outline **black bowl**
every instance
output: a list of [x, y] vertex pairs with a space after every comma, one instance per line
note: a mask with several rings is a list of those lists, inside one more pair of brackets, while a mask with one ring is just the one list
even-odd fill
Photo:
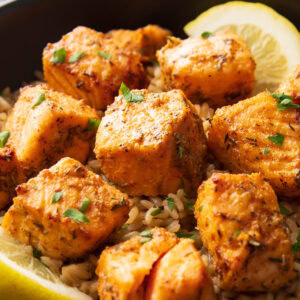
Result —
[[[71, 30], [78, 25], [84, 25], [103, 32], [117, 28], [126, 28], [133, 29], [151, 23], [160, 25], [171, 30], [177, 36], [184, 36], [183, 27], [187, 22], [194, 18], [200, 13], [212, 6], [227, 2], [219, 0], [105, 0], [20, 0], [6, 5], [0, 8], [0, 86], [0, 90], [7, 86], [14, 88], [32, 80], [34, 70], [42, 70], [41, 53], [47, 42], [54, 42], [60, 39], [61, 35]], [[269, 5], [292, 21], [300, 29], [300, 0], [266, 0], [261, 2]]]

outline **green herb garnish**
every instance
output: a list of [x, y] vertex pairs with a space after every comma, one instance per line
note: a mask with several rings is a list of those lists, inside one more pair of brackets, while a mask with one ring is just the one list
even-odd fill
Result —
[[145, 238], [141, 238], [140, 243], [143, 244], [148, 242], [152, 239], [148, 237], [143, 237]]
[[39, 105], [40, 104], [46, 99], [45, 93], [41, 93], [37, 98], [37, 99], [33, 105], [31, 107], [32, 109]]
[[283, 93], [281, 94], [271, 94], [272, 97], [277, 100], [278, 104], [277, 103], [277, 108], [280, 112], [281, 111], [292, 108], [300, 108], [300, 105], [292, 103], [292, 97]]
[[33, 247], [33, 257], [38, 258], [36, 259], [40, 259], [41, 255], [42, 257], [42, 252], [39, 250]]
[[152, 235], [152, 232], [147, 230], [148, 231], [141, 231], [143, 232], [139, 233], [139, 236], [146, 237], [152, 237], [153, 233]]
[[6, 144], [10, 136], [10, 132], [8, 131], [2, 131], [0, 134], [0, 147], [3, 148]]
[[281, 213], [283, 215], [290, 215], [293, 213], [291, 211], [286, 208], [283, 204], [279, 203], [280, 214]]
[[172, 212], [174, 208], [175, 202], [173, 198], [169, 197], [167, 199], [167, 203], [168, 207], [170, 210]]
[[189, 238], [195, 240], [196, 236], [196, 234], [185, 232], [176, 232], [174, 233], [178, 236], [176, 237], [183, 238]]
[[144, 99], [142, 94], [132, 94], [129, 88], [122, 82], [120, 88], [120, 89], [122, 93], [125, 98], [126, 102], [133, 102], [138, 103], [143, 101], [146, 99]]
[[89, 198], [85, 198], [82, 203], [80, 210], [82, 213], [85, 213], [91, 201]]
[[190, 202], [192, 201], [187, 201], [185, 204], [185, 209], [191, 211], [195, 210], [194, 209], [194, 204]]
[[162, 209], [158, 208], [154, 210], [150, 213], [151, 216], [155, 216], [159, 215], [162, 211]]
[[213, 33], [206, 31], [204, 32], [200, 35], [204, 38], [208, 38], [212, 36], [213, 34]]
[[57, 192], [53, 195], [51, 203], [57, 203], [61, 198], [64, 192], [65, 191], [59, 191], [61, 192]]
[[105, 52], [99, 52], [101, 51], [97, 52], [97, 53], [100, 57], [104, 57], [105, 59], [110, 60], [111, 59], [111, 55], [110, 54]]
[[235, 229], [235, 234], [237, 238], [240, 234], [240, 231], [237, 229]]
[[183, 153], [183, 149], [180, 145], [178, 148], [178, 155], [180, 159], [182, 159]]
[[127, 226], [126, 225], [122, 225], [121, 228], [122, 230], [126, 230], [127, 228]]
[[299, 230], [297, 238], [295, 243], [292, 245], [291, 250], [292, 252], [296, 254], [300, 249], [300, 230]]
[[159, 63], [156, 61], [151, 61], [152, 65], [155, 66], [159, 66]]
[[268, 154], [270, 151], [270, 149], [266, 148], [264, 148], [263, 153], [264, 154]]
[[270, 140], [275, 144], [281, 146], [283, 143], [284, 139], [284, 135], [283, 135], [279, 133], [278, 133], [274, 136], [268, 136], [269, 141]]
[[89, 223], [90, 221], [82, 212], [76, 209], [67, 209], [63, 214], [64, 216], [69, 218], [77, 223]]
[[38, 188], [35, 184], [33, 187], [34, 190], [38, 190]]
[[102, 121], [97, 119], [91, 118], [89, 118], [88, 121], [88, 131], [92, 131], [98, 129], [99, 126], [101, 122]]
[[52, 64], [64, 63], [66, 58], [66, 50], [63, 48], [59, 48], [61, 49], [56, 50], [53, 55], [53, 56], [50, 61], [51, 61]]
[[74, 63], [76, 62], [83, 57], [84, 57], [84, 53], [82, 52], [77, 52], [79, 53], [74, 53], [70, 58], [68, 61], [68, 63]]
[[203, 208], [202, 204], [198, 209], [199, 212], [201, 212]]

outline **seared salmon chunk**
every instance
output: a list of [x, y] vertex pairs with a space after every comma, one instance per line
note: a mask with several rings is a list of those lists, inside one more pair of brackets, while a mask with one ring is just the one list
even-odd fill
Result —
[[112, 231], [119, 228], [127, 219], [129, 210], [127, 196], [108, 184], [100, 176], [89, 171], [79, 162], [70, 158], [64, 158], [55, 165], [49, 169], [42, 170], [38, 176], [17, 187], [17, 195], [14, 199], [14, 203], [5, 215], [2, 225], [3, 229], [22, 243], [30, 245], [39, 250], [46, 256], [57, 259], [64, 260], [77, 258], [103, 244]]
[[212, 259], [212, 275], [216, 277], [221, 288], [228, 291], [241, 291], [245, 292], [256, 291], [275, 291], [290, 284], [294, 278], [293, 263], [294, 259], [289, 238], [284, 223], [283, 217], [280, 212], [276, 196], [270, 184], [264, 180], [262, 175], [254, 173], [250, 175], [244, 174], [235, 175], [231, 174], [214, 173], [211, 177], [200, 186], [198, 192], [198, 197], [195, 207], [195, 215], [202, 240]]

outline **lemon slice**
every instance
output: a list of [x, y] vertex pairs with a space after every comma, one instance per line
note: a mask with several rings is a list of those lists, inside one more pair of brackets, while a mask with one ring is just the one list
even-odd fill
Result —
[[53, 273], [37, 259], [32, 256], [32, 248], [29, 246], [24, 246], [9, 236], [0, 228], [0, 300], [15, 300], [19, 299], [26, 300], [32, 300], [36, 299], [43, 300], [69, 300], [73, 299], [80, 300], [91, 300], [92, 298], [87, 295], [82, 293], [76, 288], [69, 287], [62, 283], [58, 277]]
[[244, 38], [245, 41], [251, 49], [254, 58], [257, 65], [255, 75], [256, 81], [255, 88], [253, 93], [256, 94], [266, 89], [273, 91], [294, 67], [300, 63], [300, 36], [298, 31], [294, 25], [271, 8], [263, 4], [238, 1], [233, 1], [225, 4], [216, 6], [199, 15], [196, 19], [187, 24], [183, 30], [190, 36], [199, 36], [205, 31], [215, 32], [229, 29], [234, 31]]

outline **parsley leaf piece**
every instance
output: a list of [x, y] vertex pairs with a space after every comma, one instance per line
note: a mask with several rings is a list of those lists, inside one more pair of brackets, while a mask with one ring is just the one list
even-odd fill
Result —
[[155, 66], [159, 66], [159, 63], [156, 61], [151, 61], [152, 65]]
[[82, 203], [80, 210], [82, 213], [85, 213], [91, 201], [89, 198], [85, 198]]
[[235, 234], [237, 238], [240, 234], [240, 231], [237, 229], [235, 229]]
[[106, 58], [104, 59], [110, 60], [111, 58], [111, 54], [104, 52], [102, 52], [98, 51], [97, 54], [101, 57]]
[[155, 216], [159, 215], [162, 211], [162, 209], [158, 208], [157, 209], [152, 211], [150, 214], [151, 216]]
[[202, 204], [198, 209], [199, 212], [201, 212], [203, 208]]
[[152, 235], [153, 235], [151, 231], [147, 230], [145, 231], [141, 231], [143, 232], [139, 233], [139, 236], [146, 237], [152, 237]]
[[271, 94], [272, 97], [277, 100], [278, 103], [277, 106], [278, 111], [281, 111], [292, 108], [300, 108], [300, 105], [292, 103], [292, 97], [283, 93], [281, 94]]
[[212, 36], [213, 34], [213, 33], [206, 31], [201, 34], [202, 38], [208, 38]]
[[80, 211], [76, 209], [67, 209], [63, 214], [63, 216], [67, 217], [76, 222], [77, 223], [90, 223], [90, 220]]
[[3, 148], [6, 144], [10, 136], [10, 132], [8, 131], [2, 131], [0, 134], [0, 147]]
[[172, 212], [174, 208], [175, 202], [173, 198], [169, 197], [167, 199], [167, 203], [168, 207], [170, 210]]
[[59, 48], [61, 49], [56, 50], [53, 55], [53, 56], [50, 61], [53, 64], [64, 63], [66, 58], [66, 50], [63, 48]]
[[270, 151], [270, 149], [266, 148], [264, 148], [263, 153], [264, 154], [268, 154]]
[[38, 188], [35, 184], [33, 187], [34, 190], [38, 190]]
[[129, 88], [122, 82], [120, 88], [120, 89], [122, 93], [125, 98], [126, 102], [133, 102], [137, 103], [141, 102], [145, 100], [142, 94], [132, 94]]
[[141, 239], [140, 242], [142, 244], [143, 244], [148, 242], [152, 239], [148, 237], [145, 237]]
[[194, 205], [191, 201], [187, 201], [185, 204], [185, 209], [191, 211], [195, 210], [194, 209]]
[[92, 131], [98, 129], [99, 126], [101, 122], [102, 121], [97, 119], [91, 118], [89, 118], [88, 121], [88, 131]]
[[178, 236], [176, 237], [183, 238], [189, 238], [195, 240], [196, 236], [196, 234], [185, 232], [176, 232], [174, 233]]
[[83, 57], [84, 57], [85, 54], [82, 52], [77, 52], [79, 53], [74, 53], [70, 58], [68, 61], [68, 63], [74, 63], [81, 59]]
[[126, 230], [127, 228], [127, 226], [126, 225], [122, 225], [121, 228], [122, 230]]
[[33, 247], [33, 257], [38, 258], [36, 259], [40, 259], [41, 255], [42, 257], [42, 252], [36, 248]]
[[182, 159], [183, 153], [183, 149], [180, 145], [178, 148], [178, 153], [179, 159]]
[[59, 191], [61, 192], [56, 192], [53, 196], [51, 203], [57, 203], [61, 198], [64, 192], [65, 191]]
[[292, 252], [296, 254], [299, 250], [300, 252], [300, 229], [295, 243], [292, 245], [291, 250]]
[[33, 105], [30, 107], [33, 109], [40, 104], [46, 99], [45, 93], [41, 93], [37, 98], [37, 99]]
[[281, 213], [283, 215], [290, 215], [293, 213], [291, 211], [286, 208], [283, 204], [279, 203], [280, 214]]
[[270, 140], [275, 144], [281, 146], [283, 143], [284, 139], [284, 135], [283, 135], [279, 133], [278, 133], [274, 136], [268, 136], [269, 141]]

